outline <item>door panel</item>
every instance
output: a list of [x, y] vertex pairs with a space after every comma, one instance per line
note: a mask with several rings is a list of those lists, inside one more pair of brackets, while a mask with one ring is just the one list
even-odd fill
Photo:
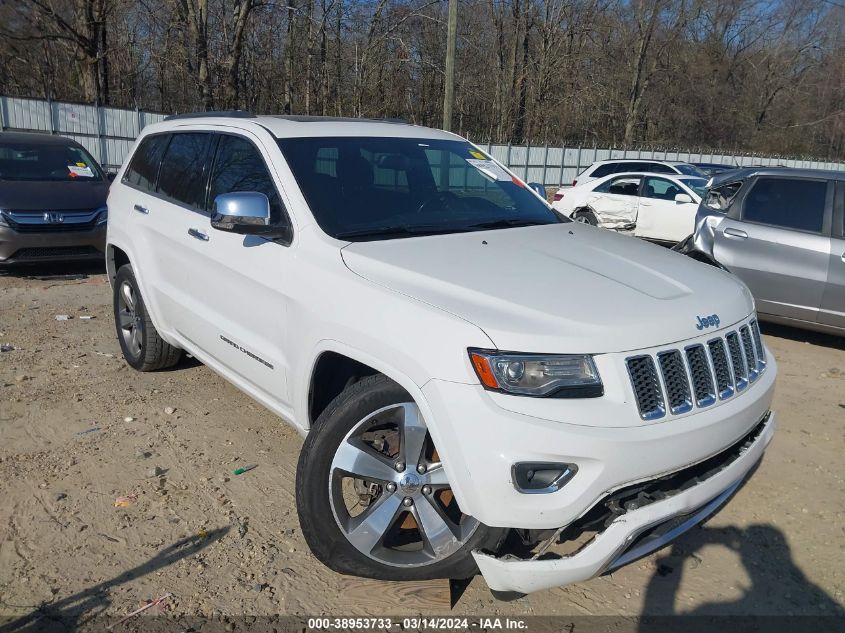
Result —
[[716, 230], [714, 244], [714, 258], [746, 283], [755, 298], [759, 312], [810, 321], [816, 321], [827, 277], [830, 241], [828, 237], [757, 224], [746, 223], [725, 217]]
[[741, 220], [726, 217], [715, 230], [714, 256], [747, 284], [755, 298], [758, 312], [813, 322], [817, 321], [828, 274], [830, 255], [830, 233], [833, 202], [833, 186], [828, 180], [783, 176], [760, 176], [753, 181], [741, 204]]
[[836, 238], [831, 240], [831, 246], [827, 284], [823, 294], [818, 322], [845, 328], [845, 238]]
[[678, 185], [664, 178], [646, 177], [641, 190], [635, 235], [640, 237], [664, 241], [679, 242], [693, 233], [695, 216], [698, 205], [694, 203], [679, 203], [674, 200], [676, 193], [687, 193]]
[[[190, 334], [192, 341], [208, 355], [281, 407], [289, 407], [290, 400], [287, 393], [288, 357], [286, 345], [289, 297], [284, 292], [285, 284], [279, 282], [294, 273], [295, 260], [290, 248], [258, 236], [249, 236], [212, 229], [209, 216], [202, 216], [197, 224], [184, 228], [185, 239], [199, 264], [192, 273], [197, 305], [192, 316], [195, 321]], [[225, 134], [220, 136], [209, 183], [208, 204], [213, 204], [214, 195], [240, 191], [259, 191], [271, 198], [271, 214], [276, 221], [281, 221], [284, 211], [257, 139]], [[207, 237], [198, 239], [187, 234], [192, 227]]]
[[586, 198], [585, 203], [596, 212], [605, 228], [621, 228], [636, 222], [638, 201], [637, 196], [640, 180], [640, 176], [622, 176], [608, 180], [597, 187]]

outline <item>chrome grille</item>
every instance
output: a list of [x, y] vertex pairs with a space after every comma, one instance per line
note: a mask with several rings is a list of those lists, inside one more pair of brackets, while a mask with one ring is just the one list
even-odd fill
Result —
[[740, 391], [746, 388], [748, 381], [747, 370], [740, 346], [738, 334], [735, 332], [731, 332], [726, 337], [735, 383], [736, 390]]
[[753, 319], [750, 323], [751, 330], [757, 355], [757, 367], [758, 371], [762, 371], [766, 364], [765, 353], [762, 344], [758, 322]]
[[661, 350], [655, 354], [643, 354], [627, 358], [626, 363], [640, 415], [645, 420], [654, 420], [664, 417], [668, 413], [678, 415], [691, 411], [694, 407], [704, 407], [714, 404], [717, 399], [724, 400], [743, 390], [760, 375], [766, 366], [765, 353], [755, 319], [726, 334], [703, 343], [690, 345], [682, 350], [676, 349]]
[[666, 392], [669, 411], [673, 414], [679, 414], [687, 412], [692, 409], [692, 401], [690, 387], [681, 353], [676, 350], [662, 352], [657, 355]]
[[704, 346], [699, 344], [686, 348], [687, 363], [689, 367], [693, 390], [695, 398], [695, 404], [700, 407], [708, 406], [716, 401], [716, 396], [712, 373], [708, 361]]
[[742, 326], [740, 329], [740, 334], [746, 363], [747, 373], [750, 381], [752, 382], [757, 379], [759, 373], [757, 370], [757, 364], [755, 356], [755, 352], [751, 334], [748, 326]]
[[708, 347], [713, 365], [718, 393], [720, 399], [725, 399], [733, 395], [734, 391], [733, 380], [723, 338], [718, 338], [708, 342]]
[[654, 361], [651, 356], [640, 356], [627, 359], [627, 365], [629, 374], [634, 391], [641, 417], [646, 420], [656, 419], [665, 416], [665, 410], [662, 390], [659, 383]]

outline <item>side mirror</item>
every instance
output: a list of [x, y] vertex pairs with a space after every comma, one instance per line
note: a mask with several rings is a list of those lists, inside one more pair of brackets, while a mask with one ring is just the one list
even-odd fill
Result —
[[112, 183], [115, 179], [117, 174], [114, 172], [107, 172], [106, 174], [107, 180]]
[[545, 200], [547, 200], [546, 190], [544, 185], [536, 182], [532, 182], [527, 185], [533, 190], [541, 197]]
[[689, 194], [683, 193], [677, 193], [674, 199], [676, 203], [691, 203], [694, 201]]
[[266, 234], [272, 230], [270, 223], [270, 207], [268, 198], [265, 194], [257, 192], [234, 192], [216, 196], [211, 219], [211, 226], [218, 230], [242, 234]]

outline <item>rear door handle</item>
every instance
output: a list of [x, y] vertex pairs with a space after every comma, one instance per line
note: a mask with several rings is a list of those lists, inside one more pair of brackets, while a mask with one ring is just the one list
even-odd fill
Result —
[[724, 234], [728, 237], [739, 239], [746, 239], [748, 236], [746, 232], [739, 229], [729, 228], [724, 229]]
[[149, 210], [146, 208], [138, 204], [134, 204], [134, 210], [142, 214], [149, 214]]
[[188, 230], [188, 234], [193, 237], [202, 241], [209, 241], [209, 236], [198, 229], [191, 228]]

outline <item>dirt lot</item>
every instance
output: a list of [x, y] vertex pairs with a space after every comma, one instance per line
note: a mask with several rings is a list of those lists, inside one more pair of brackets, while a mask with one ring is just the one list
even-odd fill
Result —
[[[176, 370], [141, 375], [125, 366], [112, 328], [110, 288], [102, 271], [77, 267], [73, 274], [57, 275], [55, 269], [0, 276], [0, 341], [16, 348], [0, 355], [0, 616], [20, 617], [45, 614], [66, 619], [101, 613], [123, 615], [150, 598], [172, 591], [171, 608], [183, 614], [408, 614], [433, 611], [415, 602], [388, 600], [377, 583], [353, 593], [349, 582], [320, 565], [305, 547], [294, 507], [294, 475], [301, 438], [281, 421], [200, 364], [187, 358]], [[493, 601], [481, 576], [472, 580], [450, 613], [542, 615], [733, 614], [801, 615], [841, 613], [845, 597], [845, 452], [845, 340], [768, 326], [765, 339], [781, 363], [776, 403], [780, 429], [756, 476], [719, 515], [675, 545], [613, 574], [576, 586], [539, 593], [509, 604]], [[232, 476], [232, 469], [253, 462], [259, 467], [243, 476]], [[114, 507], [116, 496], [138, 495], [127, 507]]]

